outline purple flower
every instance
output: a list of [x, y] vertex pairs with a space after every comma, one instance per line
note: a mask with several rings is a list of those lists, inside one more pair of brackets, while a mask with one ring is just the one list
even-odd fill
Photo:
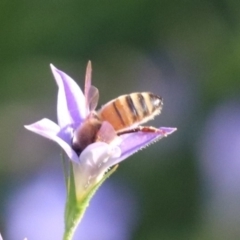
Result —
[[[58, 91], [57, 112], [58, 124], [57, 124], [50, 120], [45, 118], [33, 124], [25, 126], [28, 130], [32, 131], [58, 143], [66, 153], [69, 159], [73, 161], [75, 176], [75, 181], [82, 181], [82, 186], [79, 188], [84, 188], [92, 182], [98, 182], [109, 167], [117, 164], [139, 150], [160, 139], [174, 132], [177, 128], [170, 128], [162, 127], [156, 132], [139, 132], [124, 134], [117, 137], [116, 140], [110, 143], [102, 142], [96, 142], [89, 145], [82, 151], [80, 155], [73, 149], [72, 144], [74, 133], [84, 122], [91, 113], [89, 106], [87, 94], [88, 94], [88, 90], [91, 86], [91, 64], [89, 63], [86, 74], [85, 96], [73, 79], [63, 72], [59, 70], [52, 65], [50, 65], [55, 79], [58, 86]], [[81, 174], [76, 174], [77, 172], [81, 172]], [[78, 177], [82, 179], [76, 180]]]

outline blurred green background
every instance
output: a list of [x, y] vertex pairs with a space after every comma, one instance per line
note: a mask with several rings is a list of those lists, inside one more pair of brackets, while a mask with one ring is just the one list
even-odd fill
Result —
[[[220, 221], [213, 221], [208, 209], [209, 196], [214, 195], [214, 184], [204, 175], [211, 176], [201, 162], [202, 143], [211, 132], [206, 130], [205, 126], [212, 113], [223, 103], [232, 100], [239, 105], [240, 81], [240, 10], [238, 0], [182, 1], [165, 0], [159, 1], [150, 0], [130, 1], [79, 1], [75, 0], [41, 1], [11, 1], [1, 0], [0, 6], [0, 138], [0, 230], [3, 234], [9, 231], [16, 231], [8, 224], [8, 212], [6, 207], [14, 191], [20, 189], [23, 184], [27, 184], [42, 167], [48, 165], [50, 161], [60, 165], [60, 161], [53, 159], [58, 157], [59, 149], [55, 144], [25, 130], [22, 126], [46, 117], [56, 121], [56, 104], [57, 88], [49, 67], [50, 63], [69, 74], [82, 88], [87, 61], [91, 59], [93, 66], [93, 83], [100, 89], [100, 105], [120, 95], [137, 91], [151, 91], [164, 97], [164, 107], [162, 113], [149, 125], [177, 127], [177, 132], [133, 156], [121, 164], [116, 174], [108, 181], [122, 182], [131, 188], [138, 198], [139, 210], [137, 222], [130, 239], [172, 240], [189, 239], [197, 240], [212, 239], [240, 239], [240, 232], [237, 226], [240, 221], [240, 215]], [[236, 224], [233, 230], [231, 220]]]

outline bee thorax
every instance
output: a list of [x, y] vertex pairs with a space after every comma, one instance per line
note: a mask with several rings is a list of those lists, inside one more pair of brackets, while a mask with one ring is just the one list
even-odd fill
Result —
[[76, 152], [79, 155], [87, 146], [96, 141], [97, 135], [102, 123], [97, 119], [94, 118], [86, 120], [81, 126], [79, 126], [75, 131], [72, 140], [72, 147]]

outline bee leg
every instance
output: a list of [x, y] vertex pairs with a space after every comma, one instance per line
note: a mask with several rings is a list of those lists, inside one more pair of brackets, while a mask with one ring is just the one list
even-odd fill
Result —
[[160, 129], [155, 128], [150, 126], [138, 126], [138, 127], [130, 129], [123, 131], [117, 133], [118, 136], [125, 134], [138, 132], [153, 133], [160, 133], [164, 135], [165, 137], [166, 133], [166, 132]]

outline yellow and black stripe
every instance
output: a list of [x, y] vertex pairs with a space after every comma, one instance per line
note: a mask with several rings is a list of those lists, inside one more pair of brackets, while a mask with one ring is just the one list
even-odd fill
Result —
[[151, 118], [160, 113], [162, 106], [162, 98], [158, 96], [148, 92], [144, 92], [140, 93], [132, 93], [127, 95], [123, 95], [113, 100], [102, 107], [98, 112], [100, 119], [107, 121], [113, 126], [116, 131], [126, 128], [130, 126], [139, 122], [143, 122], [143, 121]]

